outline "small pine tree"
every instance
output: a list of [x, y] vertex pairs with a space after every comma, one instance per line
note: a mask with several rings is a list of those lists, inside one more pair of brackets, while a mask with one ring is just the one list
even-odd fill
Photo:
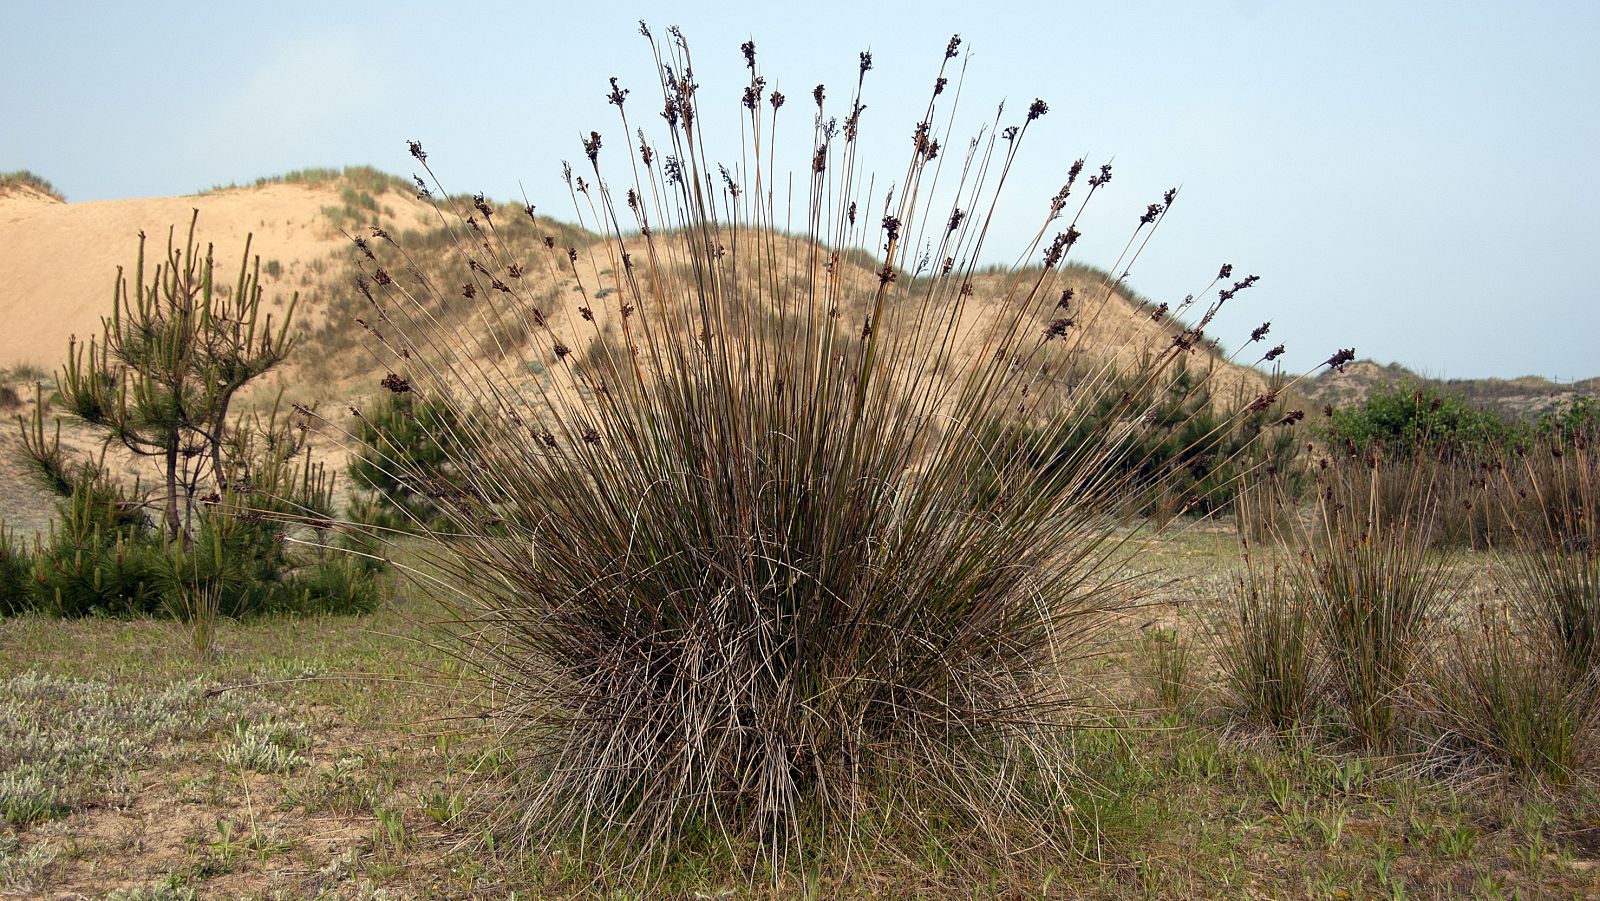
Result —
[[[311, 525], [321, 546], [331, 517], [333, 476], [311, 458], [304, 431], [280, 406], [244, 415], [232, 409], [240, 391], [283, 362], [298, 340], [290, 332], [293, 302], [278, 323], [261, 309], [260, 258], [251, 263], [249, 240], [232, 290], [215, 284], [212, 248], [200, 254], [194, 238], [197, 215], [181, 248], [169, 237], [166, 257], [146, 280], [143, 234], [132, 287], [119, 269], [113, 314], [103, 320], [102, 334], [84, 344], [74, 339], [58, 381], [63, 408], [103, 434], [106, 443], [99, 460], [72, 460], [61, 448], [59, 419], [53, 435], [45, 429], [43, 393], [31, 417], [20, 417], [25, 455], [46, 484], [63, 497], [62, 519], [32, 561], [31, 606], [69, 616], [92, 611], [150, 613], [163, 608], [194, 625], [197, 650], [206, 653], [215, 616], [255, 609], [312, 608], [322, 600], [324, 582], [342, 590], [342, 607], [369, 607], [376, 590], [369, 580], [349, 586], [318, 570], [332, 563], [322, 554], [302, 573], [281, 539], [295, 522]], [[104, 453], [117, 445], [154, 466], [154, 478], [125, 486], [108, 477]]]
[[[284, 361], [297, 339], [290, 334], [293, 300], [275, 329], [271, 312], [262, 316], [258, 261], [251, 267], [248, 238], [236, 283], [230, 291], [215, 285], [212, 248], [208, 245], [202, 258], [194, 239], [196, 212], [181, 250], [169, 230], [167, 254], [146, 283], [145, 237], [142, 232], [132, 290], [119, 267], [113, 316], [104, 319], [102, 336], [85, 344], [73, 340], [59, 386], [65, 407], [74, 415], [105, 433], [107, 444], [120, 444], [138, 457], [154, 461], [160, 478], [147, 502], [158, 508], [161, 533], [170, 540], [188, 540], [196, 529], [196, 506], [202, 498], [217, 502], [226, 491], [258, 481], [260, 464], [282, 466], [281, 453], [271, 461], [237, 450], [249, 437], [232, 434], [231, 405], [242, 389]], [[283, 474], [266, 477], [275, 483], [287, 478]]]

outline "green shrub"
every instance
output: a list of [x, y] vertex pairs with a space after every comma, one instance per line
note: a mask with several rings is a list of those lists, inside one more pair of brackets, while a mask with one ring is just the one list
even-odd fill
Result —
[[410, 392], [388, 392], [357, 419], [353, 431], [358, 449], [348, 464], [348, 472], [355, 483], [368, 491], [374, 506], [361, 521], [381, 529], [409, 530], [421, 524], [440, 523], [444, 511], [438, 500], [460, 491], [459, 461], [466, 456], [458, 446], [469, 433], [451, 406], [437, 400], [420, 400]]
[[286, 586], [286, 609], [294, 612], [339, 615], [364, 614], [377, 609], [382, 599], [381, 587], [376, 572], [355, 555], [343, 553], [333, 553], [291, 575]]
[[34, 564], [33, 556], [28, 546], [11, 530], [0, 524], [0, 617], [18, 614], [33, 607], [30, 597], [30, 585]]
[[[360, 577], [330, 570], [321, 555], [292, 557], [286, 539], [298, 523], [326, 524], [332, 505], [332, 478], [311, 457], [304, 431], [276, 404], [245, 415], [232, 410], [237, 393], [282, 362], [296, 342], [289, 329], [293, 303], [278, 328], [262, 310], [258, 257], [252, 269], [247, 249], [232, 291], [216, 286], [211, 253], [199, 254], [194, 221], [181, 248], [170, 234], [165, 260], [146, 276], [143, 238], [134, 279], [117, 279], [116, 309], [97, 338], [69, 346], [67, 364], [59, 378], [63, 407], [154, 471], [131, 487], [113, 483], [101, 458], [74, 460], [61, 448], [59, 419], [53, 434], [45, 430], [43, 390], [30, 417], [21, 417], [24, 456], [41, 482], [61, 496], [58, 522], [33, 554], [23, 554], [6, 539], [0, 575], [8, 592], [0, 612], [36, 610], [60, 616], [169, 614], [191, 625], [198, 653], [206, 654], [216, 617], [294, 609], [312, 611], [324, 604], [340, 610], [371, 609], [376, 586], [365, 566]], [[8, 587], [25, 568], [21, 592]]]
[[1363, 403], [1336, 409], [1324, 427], [1328, 444], [1366, 454], [1378, 447], [1389, 453], [1404, 456], [1415, 454], [1447, 458], [1458, 455], [1470, 456], [1503, 448], [1522, 438], [1522, 426], [1501, 414], [1471, 405], [1465, 398], [1436, 388], [1395, 384], [1375, 390]]

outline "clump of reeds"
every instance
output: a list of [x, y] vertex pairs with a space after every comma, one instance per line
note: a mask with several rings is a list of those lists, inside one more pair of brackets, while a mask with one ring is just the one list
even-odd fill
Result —
[[1513, 611], [1481, 606], [1476, 614], [1477, 629], [1458, 634], [1439, 661], [1432, 682], [1434, 690], [1433, 706], [1443, 731], [1453, 744], [1518, 776], [1553, 783], [1568, 783], [1583, 767], [1592, 752], [1597, 726], [1597, 685], [1594, 673], [1574, 679], [1564, 660], [1551, 654], [1548, 641]]
[[[1403, 464], [1370, 455], [1334, 463], [1320, 471], [1316, 524], [1302, 552], [1297, 577], [1313, 601], [1315, 620], [1333, 687], [1354, 737], [1369, 749], [1391, 749], [1406, 711], [1412, 705], [1418, 663], [1428, 658], [1439, 613], [1447, 606], [1455, 592], [1442, 555], [1432, 547], [1430, 532], [1435, 511], [1425, 466]], [[1396, 514], [1383, 498], [1397, 493], [1411, 498]]]
[[1504, 610], [1479, 610], [1481, 637], [1475, 642], [1462, 637], [1454, 658], [1443, 662], [1438, 685], [1438, 702], [1445, 727], [1463, 743], [1520, 775], [1555, 782], [1568, 782], [1590, 762], [1600, 736], [1600, 522], [1600, 467], [1594, 453], [1594, 429], [1580, 425], [1576, 430], [1548, 432], [1501, 470], [1516, 499], [1502, 510], [1514, 537], [1506, 549], [1509, 603]]
[[[1076, 295], [1059, 281], [1085, 203], [1111, 180], [1111, 166], [1063, 165], [1063, 187], [1045, 206], [1031, 264], [989, 277], [978, 272], [997, 194], [1048, 105], [1040, 99], [967, 141], [951, 137], [962, 66], [954, 37], [913, 121], [911, 156], [889, 191], [869, 178], [857, 156], [870, 54], [842, 103], [821, 84], [804, 99], [770, 91], [748, 43], [739, 145], [712, 157], [697, 75], [680, 33], [661, 44], [641, 26], [658, 66], [661, 98], [641, 117], [634, 96], [612, 79], [609, 97], [619, 128], [583, 137], [584, 165], [565, 174], [579, 218], [603, 237], [582, 247], [545, 232], [531, 205], [512, 223], [480, 196], [458, 214], [440, 205], [464, 266], [448, 284], [416, 276], [403, 244], [381, 227], [355, 240], [364, 266], [365, 325], [389, 372], [383, 387], [456, 411], [436, 422], [459, 461], [446, 483], [381, 441], [368, 457], [439, 508], [439, 522], [417, 521], [427, 575], [452, 610], [450, 648], [482, 675], [484, 713], [512, 759], [494, 828], [533, 846], [560, 844], [656, 857], [700, 836], [726, 847], [760, 846], [777, 862], [817, 843], [856, 847], [863, 815], [916, 841], [933, 828], [957, 828], [990, 852], [1038, 861], [1075, 841], [1059, 733], [1076, 709], [1062, 670], [1134, 595], [1121, 565], [1129, 493], [1149, 487], [1120, 458], [1152, 424], [1144, 398], [1167, 398], [1179, 361], [1207, 351], [1202, 330], [1220, 305], [1255, 282], [1223, 267], [1199, 300], [1180, 305], [1198, 321], [1157, 328], [1134, 374], [1109, 366], [1082, 337], [1110, 300], [1115, 280]], [[1037, 490], [1036, 441], [1092, 414], [1107, 436], [1054, 459], [1049, 490]], [[1172, 191], [1138, 215], [1117, 273], [1132, 263], [1175, 199]], [[810, 167], [790, 183], [774, 169], [774, 147], [799, 132]], [[1109, 384], [1130, 385], [1114, 410], [1086, 408]], [[524, 229], [540, 236], [537, 255], [508, 252]], [[436, 182], [417, 180], [421, 195], [446, 196]], [[780, 131], [799, 104], [804, 126]]]
[[1520, 491], [1522, 505], [1512, 570], [1512, 595], [1521, 615], [1546, 641], [1547, 649], [1563, 663], [1568, 681], [1579, 682], [1600, 671], [1600, 456], [1595, 449], [1600, 427], [1547, 436], [1520, 458], [1528, 487]]
[[1415, 707], [1420, 665], [1430, 659], [1440, 616], [1454, 596], [1454, 585], [1431, 535], [1436, 509], [1426, 462], [1398, 459], [1373, 452], [1317, 460], [1314, 509], [1304, 516], [1283, 484], [1264, 472], [1240, 493], [1239, 519], [1246, 546], [1245, 569], [1215, 625], [1215, 644], [1235, 711], [1247, 720], [1282, 732], [1318, 711], [1332, 713], [1361, 748], [1378, 751], [1398, 750], [1400, 730]]
[[1266, 567], [1248, 562], [1226, 599], [1214, 632], [1218, 660], [1230, 704], [1244, 721], [1281, 733], [1293, 729], [1313, 711], [1322, 687], [1322, 673], [1310, 598], [1294, 590], [1292, 581], [1280, 564]]

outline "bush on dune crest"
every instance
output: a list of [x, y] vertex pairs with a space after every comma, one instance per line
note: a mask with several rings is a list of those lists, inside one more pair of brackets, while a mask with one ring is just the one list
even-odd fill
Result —
[[[1070, 768], [1057, 735], [1078, 709], [1067, 673], [1101, 627], [1131, 602], [1123, 551], [1135, 497], [1172, 473], [1119, 464], [1153, 425], [1150, 407], [1207, 384], [1178, 365], [1204, 349], [1203, 329], [1219, 305], [1253, 282], [1220, 271], [1192, 325], [1158, 332], [1137, 371], [1115, 371], [1082, 337], [1115, 282], [1078, 297], [1057, 282], [1084, 204], [1111, 179], [1111, 169], [1071, 165], [1035, 240], [1041, 264], [1011, 270], [998, 297], [975, 298], [972, 286], [996, 194], [1047, 108], [1043, 100], [980, 140], [951, 142], [960, 39], [951, 39], [896, 189], [876, 195], [856, 153], [870, 53], [843, 107], [820, 86], [803, 101], [769, 91], [747, 43], [742, 166], [720, 166], [702, 142], [700, 96], [682, 35], [660, 43], [641, 27], [658, 64], [662, 102], [646, 111], [612, 80], [616, 134], [583, 139], [587, 167], [566, 175], [580, 217], [608, 237], [585, 252], [546, 237], [537, 256], [507, 255], [514, 230], [542, 227], [532, 214], [508, 223], [483, 199], [449, 216], [463, 265], [450, 285], [409, 279], [405, 243], [380, 227], [358, 240], [372, 345], [390, 361], [389, 391], [454, 411], [431, 422], [457, 457], [450, 480], [381, 441], [369, 449], [399, 485], [428, 486], [438, 519], [419, 522], [423, 577], [453, 610], [447, 648], [468, 661], [485, 683], [485, 712], [511, 760], [494, 827], [529, 847], [567, 846], [656, 862], [686, 842], [759, 850], [778, 863], [821, 846], [864, 848], [889, 829], [913, 845], [945, 828], [1021, 865], [1067, 851], [1073, 842]], [[809, 172], [795, 177], [795, 208], [778, 207], [770, 152], [783, 120], [807, 102]], [[1037, 489], [1045, 440], [1091, 415], [1104, 439], [1051, 449], [1050, 491]], [[1172, 191], [1139, 215], [1118, 272], [1129, 267], [1174, 200]], [[534, 266], [576, 282], [580, 291], [555, 302], [521, 283]], [[488, 346], [508, 319], [529, 336], [520, 349]], [[443, 327], [432, 310], [467, 309], [476, 328]], [[847, 263], [862, 245], [879, 249], [870, 270]], [[634, 122], [666, 122], [653, 138]], [[1113, 384], [1120, 402], [1098, 404]]]

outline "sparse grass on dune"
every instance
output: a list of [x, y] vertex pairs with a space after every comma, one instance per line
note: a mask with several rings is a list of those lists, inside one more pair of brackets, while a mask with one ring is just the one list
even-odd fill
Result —
[[65, 202], [65, 197], [46, 179], [28, 170], [18, 170], [9, 172], [0, 172], [0, 196], [12, 189], [26, 190], [38, 193], [59, 202]]

